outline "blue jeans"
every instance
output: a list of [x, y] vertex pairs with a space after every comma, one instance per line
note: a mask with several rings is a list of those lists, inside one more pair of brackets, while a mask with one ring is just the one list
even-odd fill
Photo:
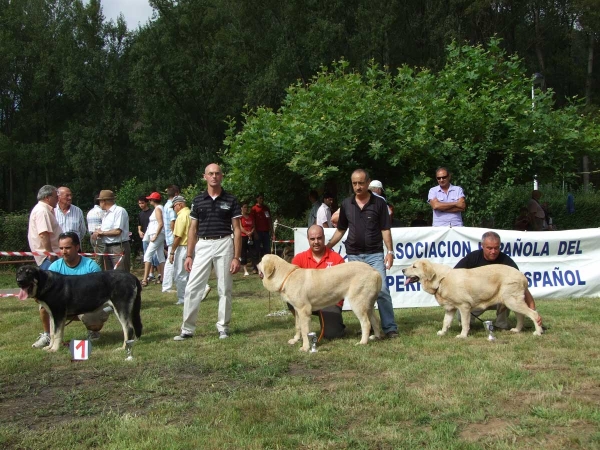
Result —
[[393, 331], [397, 332], [398, 327], [395, 322], [393, 305], [390, 293], [386, 283], [386, 272], [384, 262], [384, 257], [383, 253], [377, 253], [375, 254], [348, 255], [348, 261], [358, 261], [366, 263], [378, 271], [382, 278], [382, 287], [377, 299], [377, 303], [380, 316], [382, 329], [384, 334]]

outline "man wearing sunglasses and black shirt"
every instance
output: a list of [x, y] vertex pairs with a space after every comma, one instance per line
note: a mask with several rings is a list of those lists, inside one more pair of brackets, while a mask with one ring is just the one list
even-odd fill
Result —
[[465, 196], [462, 188], [451, 184], [451, 175], [447, 168], [443, 167], [439, 167], [436, 171], [436, 178], [439, 186], [431, 188], [428, 195], [428, 201], [433, 211], [433, 217], [432, 226], [448, 226], [452, 227], [463, 226], [462, 217], [462, 213], [466, 208]]

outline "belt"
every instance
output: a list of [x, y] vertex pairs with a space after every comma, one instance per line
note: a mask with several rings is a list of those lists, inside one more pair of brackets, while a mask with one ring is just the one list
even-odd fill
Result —
[[217, 240], [232, 236], [229, 233], [228, 235], [212, 236], [198, 236], [198, 239], [205, 240]]
[[129, 242], [129, 240], [125, 241], [123, 241], [115, 243], [106, 243], [106, 246], [121, 246], [121, 245]]

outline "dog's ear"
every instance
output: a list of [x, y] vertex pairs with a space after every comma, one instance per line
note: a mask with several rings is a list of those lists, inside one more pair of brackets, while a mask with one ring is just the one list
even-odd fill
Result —
[[263, 273], [266, 278], [270, 278], [274, 273], [276, 265], [275, 266], [275, 261], [270, 257], [267, 258], [263, 257], [262, 264], [263, 269]]
[[438, 289], [441, 278], [440, 277], [435, 270], [434, 266], [428, 261], [422, 261], [423, 272], [425, 276], [424, 278], [428, 281], [432, 289]]
[[424, 260], [419, 260], [416, 264], [420, 265], [423, 276], [422, 278], [425, 280], [430, 281], [435, 277], [435, 271], [434, 271], [432, 266], [428, 261]]

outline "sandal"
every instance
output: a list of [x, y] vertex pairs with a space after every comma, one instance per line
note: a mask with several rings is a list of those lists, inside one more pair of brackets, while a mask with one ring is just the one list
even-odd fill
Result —
[[143, 287], [147, 287], [148, 286], [148, 282], [147, 279], [143, 279], [141, 282], [141, 286]]

